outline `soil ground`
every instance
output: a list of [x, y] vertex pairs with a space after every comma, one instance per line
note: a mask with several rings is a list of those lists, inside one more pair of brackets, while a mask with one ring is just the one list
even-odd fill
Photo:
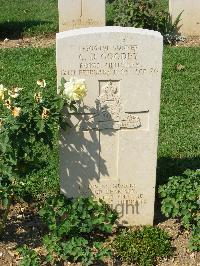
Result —
[[40, 48], [38, 47], [44, 48], [49, 47], [55, 45], [55, 40], [56, 36], [54, 35], [49, 35], [51, 36], [41, 37], [33, 37], [20, 39], [16, 39], [10, 40], [11, 39], [0, 40], [0, 48], [25, 48], [29, 47], [36, 48]]
[[[0, 48], [19, 48], [34, 47], [32, 48], [41, 47], [49, 47], [55, 45], [55, 35], [49, 35], [51, 36], [41, 37], [33, 37], [20, 39], [12, 40], [7, 39], [3, 40], [0, 40]], [[185, 41], [177, 43], [176, 46], [179, 47], [200, 47], [200, 36], [196, 36], [198, 37], [188, 37]]]

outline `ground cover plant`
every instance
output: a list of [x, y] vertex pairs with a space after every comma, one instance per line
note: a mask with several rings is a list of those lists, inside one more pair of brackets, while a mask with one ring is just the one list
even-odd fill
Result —
[[25, 246], [19, 250], [23, 257], [21, 264], [26, 265], [32, 257], [31, 263], [36, 261], [35, 265], [41, 265], [42, 259], [51, 264], [51, 265], [55, 265], [59, 262], [69, 261], [76, 262], [80, 262], [84, 265], [90, 265], [96, 262], [100, 262], [106, 257], [111, 256], [111, 249], [108, 244], [106, 246], [105, 241], [109, 234], [113, 233], [113, 226], [116, 222], [117, 216], [116, 212], [111, 210], [103, 201], [96, 201], [92, 198], [79, 198], [75, 200], [70, 200], [61, 195], [48, 199], [40, 211], [40, 215], [48, 228], [48, 233], [43, 238], [43, 243], [46, 250], [46, 255], [44, 259], [26, 246]]
[[158, 160], [157, 177], [158, 175], [158, 184], [166, 183], [170, 176], [181, 175], [185, 170], [190, 169], [195, 170], [199, 168], [200, 162], [200, 149], [199, 126], [199, 119], [200, 115], [199, 100], [200, 95], [199, 74], [198, 63], [196, 59], [200, 56], [200, 48], [174, 48], [166, 47], [164, 51], [164, 59], [162, 83], [161, 96], [160, 126], [159, 131]]
[[200, 251], [200, 170], [193, 171], [189, 170], [184, 172], [181, 176], [174, 176], [170, 177], [168, 183], [164, 185], [159, 187], [159, 193], [162, 199], [162, 206], [161, 210], [167, 217], [180, 218], [183, 225], [186, 229], [192, 229], [192, 236], [189, 245], [190, 251]]
[[148, 266], [155, 265], [157, 259], [164, 257], [166, 258], [172, 254], [172, 249], [171, 245], [170, 236], [162, 230], [158, 228], [148, 226], [144, 226], [146, 227], [136, 229], [132, 231], [122, 231], [116, 238], [113, 243], [113, 247], [116, 253], [120, 258], [123, 262], [132, 263], [136, 263], [141, 266]]

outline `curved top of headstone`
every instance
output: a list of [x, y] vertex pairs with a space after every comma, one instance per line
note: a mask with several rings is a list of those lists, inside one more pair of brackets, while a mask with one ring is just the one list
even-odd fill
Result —
[[85, 28], [70, 30], [62, 32], [56, 34], [56, 37], [60, 39], [67, 37], [81, 35], [89, 34], [108, 33], [114, 33], [112, 32], [121, 33], [129, 33], [143, 35], [155, 37], [162, 39], [164, 39], [163, 38], [160, 32], [155, 31], [146, 29], [129, 27], [111, 26], [108, 26], [104, 27], [95, 27]]

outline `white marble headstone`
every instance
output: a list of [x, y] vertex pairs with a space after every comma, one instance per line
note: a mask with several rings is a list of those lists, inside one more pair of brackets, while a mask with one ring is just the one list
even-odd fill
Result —
[[59, 30], [60, 32], [72, 29], [81, 28], [92, 27], [105, 26], [105, 0], [58, 0], [59, 18]]
[[180, 29], [179, 32], [186, 36], [200, 36], [200, 0], [169, 0], [169, 7], [170, 13], [172, 17], [172, 20], [175, 21], [178, 15], [183, 11], [182, 15], [181, 16], [181, 20], [179, 24]]
[[158, 133], [159, 123], [160, 92], [162, 64], [163, 39], [160, 33], [141, 29], [114, 27], [101, 27], [73, 30], [57, 34], [57, 68], [58, 86], [62, 76], [67, 80], [73, 77], [84, 78], [88, 89], [88, 93], [79, 109], [77, 114], [71, 116], [71, 122], [72, 128], [66, 132], [61, 132], [60, 147], [60, 163], [61, 191], [68, 197], [88, 196], [93, 195], [104, 200], [120, 213], [120, 223], [132, 225], [153, 224], [156, 174]]

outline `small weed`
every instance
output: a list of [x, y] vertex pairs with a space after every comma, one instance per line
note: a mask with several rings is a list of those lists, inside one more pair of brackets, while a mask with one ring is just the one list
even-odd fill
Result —
[[172, 251], [171, 243], [169, 235], [165, 232], [158, 228], [149, 226], [146, 226], [140, 229], [136, 229], [135, 231], [124, 231], [117, 236], [113, 243], [113, 247], [115, 251], [117, 256], [124, 262], [131, 263], [136, 263], [141, 266], [147, 266], [154, 265], [157, 259], [160, 258], [167, 257], [171, 255]]

